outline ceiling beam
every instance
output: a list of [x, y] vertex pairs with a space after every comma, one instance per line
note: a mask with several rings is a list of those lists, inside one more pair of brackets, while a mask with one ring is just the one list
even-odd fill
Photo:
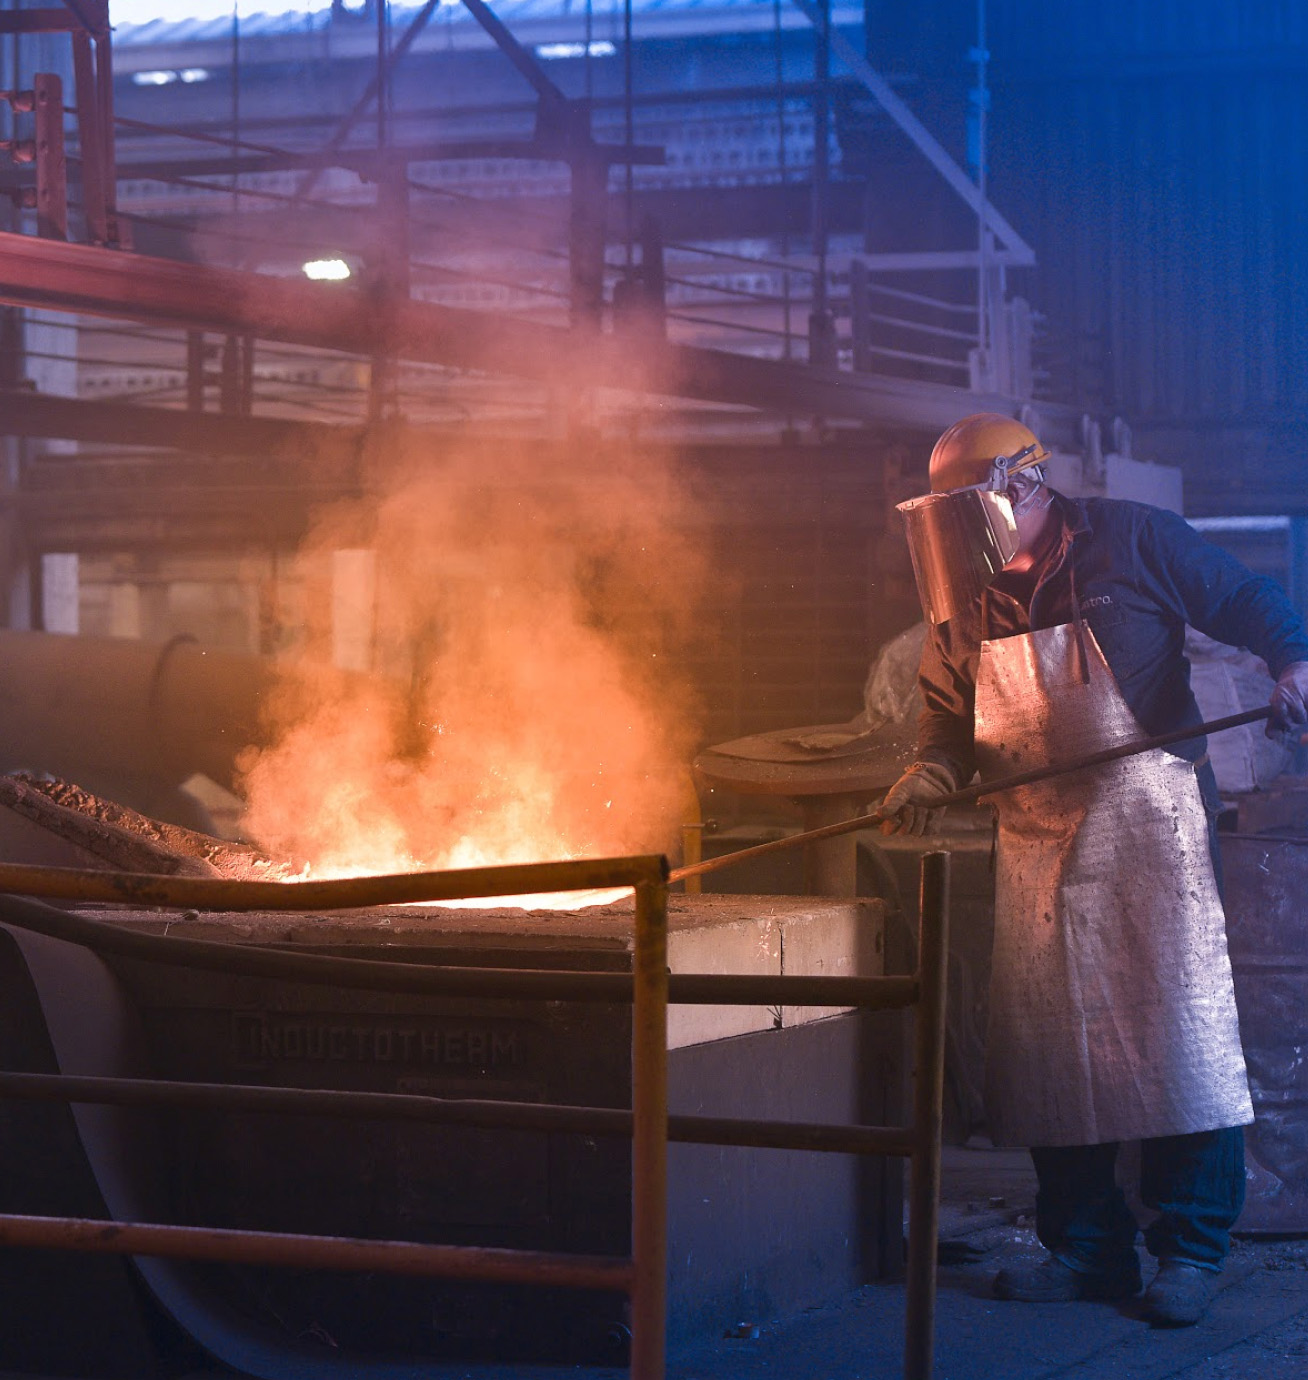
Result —
[[0, 399], [0, 431], [8, 435], [33, 438], [58, 438], [92, 444], [185, 451], [192, 454], [314, 460], [318, 465], [332, 468], [355, 464], [362, 451], [366, 433], [364, 427], [267, 417], [235, 416], [221, 413], [84, 400], [26, 391], [10, 391]]
[[385, 302], [352, 285], [314, 283], [0, 232], [0, 301], [16, 305], [253, 337], [367, 357], [382, 356], [535, 380], [566, 393], [596, 387], [754, 408], [775, 414], [926, 426], [946, 425], [978, 407], [1012, 412], [1014, 400], [970, 393], [960, 388], [904, 381], [612, 334], [567, 329], [481, 312], [409, 300]]

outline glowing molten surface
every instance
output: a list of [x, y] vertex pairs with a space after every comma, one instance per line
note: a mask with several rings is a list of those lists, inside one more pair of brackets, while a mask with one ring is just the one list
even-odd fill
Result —
[[[429, 906], [460, 910], [478, 909], [499, 910], [516, 908], [526, 910], [574, 911], [592, 907], [610, 905], [631, 895], [631, 888], [592, 888], [584, 890], [467, 898], [448, 901], [404, 902], [403, 907]], [[448, 866], [460, 868], [501, 865], [485, 861], [442, 864], [395, 865], [393, 859], [391, 863], [374, 866], [361, 865], [352, 869], [306, 866], [301, 874], [288, 880], [328, 880], [338, 878], [384, 875], [390, 873], [442, 870]], [[516, 859], [513, 861], [542, 861], [538, 859]]]

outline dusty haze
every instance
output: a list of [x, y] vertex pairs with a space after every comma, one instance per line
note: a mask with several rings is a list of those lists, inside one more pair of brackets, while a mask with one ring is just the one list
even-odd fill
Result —
[[[305, 860], [317, 876], [492, 864], [665, 850], [674, 846], [697, 727], [691, 694], [671, 669], [706, 577], [704, 557], [687, 522], [692, 509], [671, 464], [605, 447], [565, 452], [560, 446], [489, 449], [483, 444], [428, 461], [395, 478], [377, 500], [326, 511], [298, 555], [310, 612], [302, 656], [288, 662], [265, 715], [269, 746], [244, 762], [245, 831], [264, 848]], [[373, 676], [344, 680], [330, 672], [331, 600], [325, 596], [333, 552], [351, 547], [375, 550]]]

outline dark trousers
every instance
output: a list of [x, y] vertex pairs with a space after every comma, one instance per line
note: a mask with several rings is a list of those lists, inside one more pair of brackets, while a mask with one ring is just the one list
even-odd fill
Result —
[[[1159, 1259], [1174, 1259], [1215, 1270], [1220, 1269], [1229, 1249], [1229, 1233], [1242, 1208], [1245, 1192], [1243, 1127], [1236, 1127], [1141, 1141], [1141, 1200], [1157, 1216], [1144, 1228], [1147, 1251]], [[1031, 1149], [1037, 1176], [1037, 1234], [1043, 1246], [1070, 1265], [1111, 1271], [1134, 1266], [1134, 1244], [1139, 1227], [1115, 1178], [1117, 1142], [1084, 1146]], [[1195, 770], [1208, 816], [1210, 849], [1219, 895], [1222, 889], [1221, 859], [1216, 824], [1221, 803], [1214, 772], [1205, 755]]]
[[[1175, 1259], [1213, 1270], [1220, 1269], [1229, 1248], [1229, 1232], [1243, 1205], [1245, 1184], [1243, 1127], [1148, 1139], [1141, 1143], [1141, 1199], [1157, 1215], [1144, 1230], [1148, 1252], [1161, 1259]], [[1138, 1225], [1114, 1176], [1119, 1147], [1116, 1142], [1086, 1146], [1031, 1149], [1037, 1176], [1037, 1235], [1048, 1251], [1074, 1266], [1112, 1272], [1132, 1264]]]

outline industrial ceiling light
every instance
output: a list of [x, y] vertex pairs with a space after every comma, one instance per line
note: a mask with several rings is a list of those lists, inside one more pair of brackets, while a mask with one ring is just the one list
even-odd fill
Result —
[[211, 74], [208, 69], [196, 67], [178, 70], [158, 69], [147, 70], [133, 73], [132, 83], [139, 86], [164, 86], [180, 82], [184, 84], [193, 84], [211, 80]]
[[544, 60], [586, 57], [588, 51], [591, 58], [615, 56], [616, 50], [614, 43], [607, 40], [592, 40], [589, 45], [579, 42], [560, 42], [537, 45], [535, 49], [536, 56]]
[[315, 281], [341, 281], [349, 279], [352, 275], [352, 269], [345, 259], [338, 257], [325, 257], [306, 261], [302, 266], [302, 270], [306, 277]]

